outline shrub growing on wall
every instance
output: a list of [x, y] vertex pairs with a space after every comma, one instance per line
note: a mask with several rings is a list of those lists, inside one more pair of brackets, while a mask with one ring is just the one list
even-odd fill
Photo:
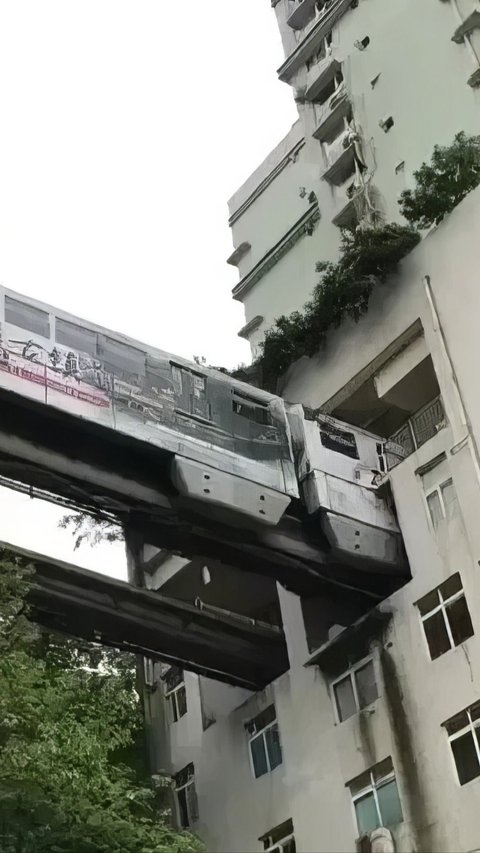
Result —
[[414, 174], [416, 185], [414, 190], [405, 190], [401, 195], [399, 204], [402, 215], [413, 225], [421, 229], [425, 229], [439, 223], [469, 192], [480, 184], [480, 136], [468, 136], [463, 132], [456, 135], [451, 146], [435, 146], [430, 163], [423, 163]]
[[413, 228], [392, 223], [379, 228], [358, 229], [353, 233], [343, 230], [338, 262], [319, 262], [316, 270], [321, 273], [321, 279], [315, 288], [311, 299], [304, 306], [303, 311], [279, 317], [272, 328], [266, 332], [261, 359], [264, 386], [275, 390], [277, 378], [286, 372], [289, 366], [301, 356], [315, 354], [323, 342], [328, 331], [339, 326], [344, 318], [352, 317], [356, 322], [367, 309], [373, 286], [385, 279], [398, 263], [420, 241], [420, 235]]

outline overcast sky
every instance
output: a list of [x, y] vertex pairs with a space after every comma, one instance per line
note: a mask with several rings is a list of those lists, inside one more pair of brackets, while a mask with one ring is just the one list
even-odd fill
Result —
[[[249, 358], [248, 345], [236, 336], [244, 322], [241, 304], [232, 302], [231, 289], [237, 281], [237, 271], [224, 263], [232, 249], [225, 202], [283, 136], [297, 116], [289, 87], [277, 81], [275, 70], [283, 60], [280, 39], [269, 0], [223, 0], [168, 2], [161, 0], [0, 0], [0, 280], [4, 285], [187, 358], [201, 354], [210, 363], [232, 367]], [[71, 539], [56, 530], [57, 509], [8, 492], [0, 492], [0, 538], [67, 559], [71, 557]], [[115, 573], [122, 549], [106, 545], [101, 550], [84, 548], [74, 557], [77, 563]]]

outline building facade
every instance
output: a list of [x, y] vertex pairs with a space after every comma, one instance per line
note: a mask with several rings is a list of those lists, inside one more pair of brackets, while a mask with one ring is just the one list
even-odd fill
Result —
[[[318, 356], [302, 359], [288, 371], [282, 394], [289, 407], [298, 405], [341, 423], [337, 477], [347, 479], [345, 461], [364, 433], [388, 441], [384, 468], [378, 472], [377, 496], [388, 502], [403, 537], [409, 572], [392, 594], [372, 590], [366, 595], [331, 579], [320, 594], [294, 592], [250, 566], [247, 572], [217, 563], [169, 556], [147, 547], [142, 555], [146, 585], [162, 594], [283, 631], [290, 668], [258, 692], [171, 667], [148, 669], [146, 700], [153, 770], [171, 779], [175, 820], [199, 834], [209, 851], [275, 851], [279, 853], [368, 850], [427, 851], [474, 851], [480, 847], [480, 822], [477, 815], [480, 775], [480, 410], [478, 371], [480, 188], [474, 191], [407, 256], [396, 273], [374, 291], [367, 314], [332, 331]], [[480, 10], [475, 0], [407, 0], [391, 5], [382, 0], [320, 2], [272, 0], [286, 53], [278, 76], [293, 88], [300, 120], [228, 203], [235, 250], [228, 261], [238, 266], [240, 279], [233, 295], [245, 305], [245, 325], [240, 333], [251, 342], [253, 354], [277, 315], [301, 308], [316, 284], [315, 262], [336, 258], [342, 226], [399, 220], [398, 197], [435, 144], [449, 144], [456, 132], [479, 133]]]

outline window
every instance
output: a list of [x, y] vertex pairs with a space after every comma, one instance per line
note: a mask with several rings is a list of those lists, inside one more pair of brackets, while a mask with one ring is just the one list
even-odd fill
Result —
[[144, 683], [146, 687], [154, 688], [157, 682], [156, 675], [156, 670], [155, 661], [149, 658], [143, 657]]
[[383, 761], [349, 783], [353, 803], [355, 811], [359, 835], [369, 832], [381, 826], [392, 826], [402, 821], [403, 816], [391, 757]]
[[165, 695], [169, 708], [170, 722], [174, 723], [187, 713], [187, 706], [186, 691], [183, 671], [177, 667], [171, 667], [164, 676], [165, 686]]
[[320, 436], [322, 445], [327, 449], [347, 456], [353, 459], [359, 459], [355, 437], [353, 433], [340, 430], [330, 427], [323, 426], [320, 430]]
[[25, 330], [35, 333], [46, 338], [50, 338], [49, 316], [47, 312], [28, 304], [5, 295], [5, 321]]
[[97, 334], [92, 330], [75, 324], [57, 317], [55, 328], [55, 338], [56, 342], [65, 346], [73, 348], [75, 351], [88, 354], [93, 357], [97, 357]]
[[272, 420], [270, 412], [267, 406], [261, 403], [253, 398], [235, 391], [232, 403], [233, 412], [247, 419], [262, 425], [272, 425]]
[[366, 49], [370, 43], [370, 39], [368, 35], [361, 40], [355, 40], [354, 45], [358, 50], [362, 51]]
[[282, 754], [275, 708], [272, 704], [262, 713], [246, 724], [246, 729], [249, 734], [249, 747], [253, 772], [256, 779], [272, 771], [282, 763]]
[[296, 848], [294, 836], [293, 821], [290, 819], [270, 831], [259, 839], [263, 844], [265, 853], [296, 853]]
[[373, 659], [358, 663], [346, 673], [332, 683], [336, 712], [338, 721], [342, 722], [366, 707], [378, 698], [378, 691], [376, 681], [374, 664]]
[[194, 775], [194, 766], [191, 762], [175, 776], [175, 789], [180, 823], [183, 828], [190, 828], [198, 819], [198, 806]]
[[138, 379], [145, 376], [145, 362], [146, 356], [144, 352], [130, 345], [109, 337], [99, 338], [98, 352], [104, 364], [104, 369], [114, 374], [124, 381], [138, 383]]
[[431, 657], [434, 660], [455, 646], [459, 645], [474, 634], [472, 623], [459, 572], [451, 577], [417, 602]]
[[480, 725], [480, 702], [478, 702], [456, 715], [443, 724], [447, 731], [460, 785], [463, 785], [480, 775], [480, 750], [478, 729]]
[[453, 480], [449, 478], [429, 492], [426, 496], [427, 505], [429, 510], [430, 517], [434, 528], [437, 528], [440, 522], [444, 519], [450, 520], [459, 514], [459, 507], [455, 489], [453, 484]]

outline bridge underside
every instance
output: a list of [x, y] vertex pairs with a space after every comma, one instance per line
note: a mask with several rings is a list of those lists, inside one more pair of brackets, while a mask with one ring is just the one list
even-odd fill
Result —
[[137, 532], [143, 541], [191, 559], [212, 559], [239, 569], [267, 575], [279, 581], [287, 588], [302, 595], [319, 594], [326, 584], [356, 590], [359, 594], [378, 599], [388, 596], [408, 579], [408, 567], [388, 567], [382, 571], [366, 562], [355, 565], [340, 564], [329, 554], [329, 547], [316, 516], [307, 516], [301, 502], [293, 502], [287, 513], [276, 527], [263, 527], [244, 516], [208, 507], [208, 511], [178, 494], [172, 483], [171, 471], [172, 455], [156, 447], [43, 405], [20, 398], [10, 392], [0, 391], [0, 475], [59, 495], [81, 508], [114, 513], [129, 530]]
[[49, 630], [104, 644], [179, 666], [224, 682], [254, 690], [260, 689], [289, 668], [289, 663], [282, 629], [219, 610], [213, 613], [155, 592], [139, 589], [127, 583], [5, 543], [0, 542], [0, 553], [3, 557], [20, 559], [35, 569], [29, 596], [32, 619]]

